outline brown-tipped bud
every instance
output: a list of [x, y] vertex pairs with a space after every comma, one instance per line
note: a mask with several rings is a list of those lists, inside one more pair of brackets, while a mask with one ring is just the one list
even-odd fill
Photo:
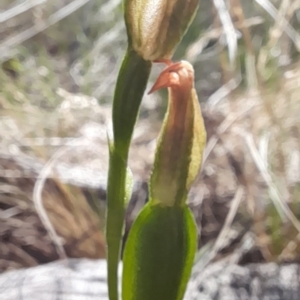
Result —
[[206, 134], [199, 104], [196, 92], [194, 88], [194, 70], [191, 64], [185, 61], [174, 63], [168, 63], [168, 66], [162, 71], [150, 92], [169, 87], [169, 99], [168, 108], [158, 141], [157, 146], [154, 165], [150, 181], [150, 199], [165, 206], [184, 205], [187, 198], [187, 194], [190, 187], [200, 169], [206, 138]]
[[172, 57], [175, 48], [183, 36], [194, 16], [198, 6], [199, 0], [125, 0], [125, 17], [129, 41], [136, 52], [146, 60], [168, 59]]

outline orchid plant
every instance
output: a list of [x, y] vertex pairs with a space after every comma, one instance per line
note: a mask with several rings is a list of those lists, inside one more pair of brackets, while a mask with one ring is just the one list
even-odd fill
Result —
[[149, 201], [141, 211], [131, 229], [125, 247], [123, 259], [122, 300], [182, 300], [191, 271], [197, 246], [197, 228], [192, 214], [187, 205], [187, 197], [189, 189], [200, 169], [206, 138], [206, 134], [197, 95], [194, 86], [194, 71], [192, 65], [185, 61], [172, 63], [171, 58], [176, 46], [180, 41], [193, 18], [198, 6], [198, 0], [125, 0], [124, 4], [128, 41], [128, 48], [117, 80], [113, 104], [113, 140], [109, 142], [110, 159], [108, 181], [106, 227], [109, 300], [119, 300], [118, 281], [118, 269], [126, 206], [131, 194], [132, 178], [127, 166], [128, 152], [141, 101], [144, 93], [153, 62], [166, 64], [166, 68], [162, 71], [150, 92], [151, 93], [163, 88], [168, 88], [169, 97], [168, 106], [157, 144], [154, 164], [150, 178]]

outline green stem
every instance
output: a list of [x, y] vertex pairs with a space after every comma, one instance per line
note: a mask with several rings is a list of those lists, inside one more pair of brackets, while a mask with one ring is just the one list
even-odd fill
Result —
[[128, 152], [141, 101], [146, 87], [151, 68], [151, 62], [145, 61], [132, 50], [128, 49], [119, 73], [115, 91], [113, 106], [113, 120], [114, 142], [110, 150], [109, 169], [107, 189], [107, 204], [106, 227], [108, 275], [108, 291], [110, 300], [118, 300], [118, 265], [120, 258], [120, 252], [123, 229], [125, 210], [125, 204], [129, 195], [126, 185], [126, 177]]
[[126, 166], [126, 164], [114, 150], [110, 155], [109, 173], [108, 177], [107, 204], [106, 229], [107, 252], [108, 270], [108, 282], [109, 300], [118, 300], [118, 266], [120, 254], [120, 250], [122, 233], [125, 210], [124, 200], [125, 194]]
[[151, 69], [151, 61], [146, 61], [142, 58], [133, 50], [129, 48], [126, 53], [119, 74], [115, 91], [113, 106], [113, 120], [114, 142], [115, 148], [120, 154], [125, 161], [127, 160], [128, 150], [139, 110], [141, 101], [144, 94]]

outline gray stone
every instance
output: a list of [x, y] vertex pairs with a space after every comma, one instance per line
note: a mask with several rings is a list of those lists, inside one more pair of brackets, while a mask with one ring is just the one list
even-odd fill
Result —
[[[186, 295], [184, 300], [299, 300], [300, 296], [299, 275], [300, 265], [294, 264], [278, 265], [274, 263], [264, 264], [253, 264], [245, 266], [229, 265], [223, 262], [217, 262], [210, 265], [202, 272], [193, 276], [190, 281]], [[78, 259], [71, 259], [67, 261], [59, 261], [31, 268], [12, 271], [7, 272], [0, 275], [0, 300], [64, 300], [108, 300], [107, 294], [106, 277], [106, 262], [102, 260]]]

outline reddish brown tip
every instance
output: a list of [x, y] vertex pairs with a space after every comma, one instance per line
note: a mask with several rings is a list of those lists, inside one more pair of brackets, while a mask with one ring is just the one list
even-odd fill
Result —
[[149, 94], [153, 93], [153, 92], [163, 88], [170, 87], [180, 86], [183, 88], [190, 88], [190, 85], [193, 84], [193, 70], [189, 63], [183, 61], [181, 62], [174, 63], [169, 60], [167, 60], [163, 59], [156, 62], [162, 62], [167, 64], [168, 65], [161, 73], [157, 79], [154, 85], [148, 93]]

